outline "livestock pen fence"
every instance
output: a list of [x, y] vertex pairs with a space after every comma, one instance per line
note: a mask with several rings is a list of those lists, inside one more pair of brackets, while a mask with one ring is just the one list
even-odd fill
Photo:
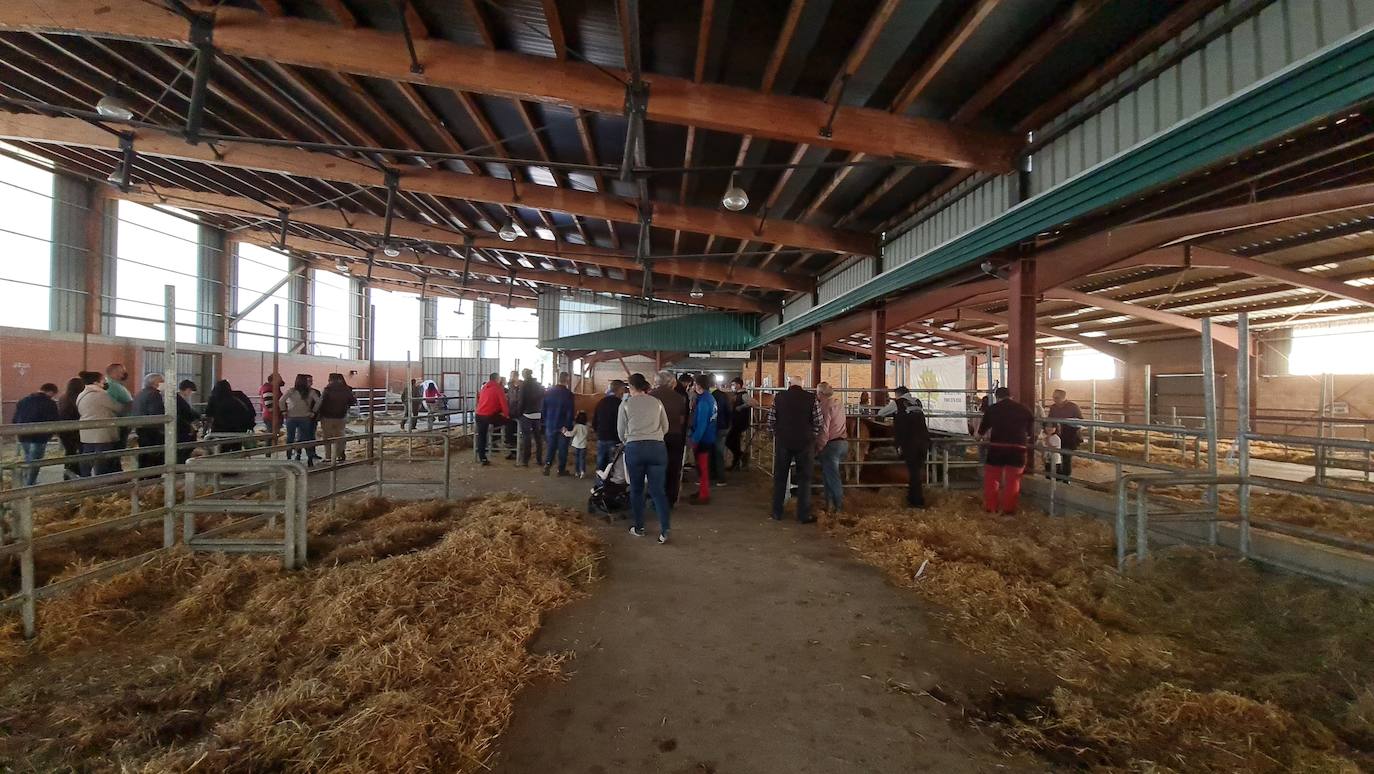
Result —
[[[1226, 547], [1245, 557], [1328, 580], [1374, 583], [1374, 529], [1374, 491], [1370, 490], [1374, 444], [1365, 438], [1369, 422], [1323, 416], [1271, 416], [1253, 411], [1249, 387], [1249, 322], [1243, 313], [1238, 317], [1239, 352], [1235, 385], [1236, 420], [1226, 425], [1219, 418], [1210, 320], [1203, 320], [1201, 366], [1203, 390], [1201, 416], [1180, 416], [1173, 412], [1162, 422], [1145, 407], [1138, 415], [1125, 410], [1116, 415], [1090, 407], [1083, 419], [1036, 417], [1037, 429], [1049, 424], [1078, 426], [1083, 448], [1050, 447], [1034, 442], [1027, 444], [1029, 495], [1040, 500], [1052, 516], [1078, 511], [1113, 521], [1118, 569], [1126, 569], [1132, 556], [1141, 561], [1149, 557], [1151, 541]], [[887, 390], [836, 390], [846, 407], [848, 452], [840, 467], [846, 490], [906, 486], [898, 458], [886, 451], [893, 443], [873, 421], [883, 399], [874, 399], [871, 406], [857, 405], [851, 393], [886, 394]], [[928, 420], [946, 420], [932, 438], [925, 466], [925, 481], [943, 489], [976, 486], [988, 443], [972, 435], [979, 413], [925, 410]], [[1252, 492], [1256, 490], [1311, 498], [1294, 507], [1317, 508], [1321, 504], [1345, 504], [1355, 508], [1353, 533], [1322, 522], [1308, 527], [1282, 518], [1252, 519]], [[753, 388], [752, 436], [748, 441], [752, 465], [772, 475], [772, 439], [762, 429], [768, 402], [779, 388]], [[1298, 560], [1274, 554], [1272, 540], [1257, 552], [1253, 538], [1254, 529], [1298, 539], [1319, 548]], [[1041, 477], [1042, 463], [1052, 455], [1084, 463], [1065, 476], [1057, 467]], [[1293, 435], [1253, 430], [1261, 420], [1271, 427], [1280, 419], [1294, 429], [1314, 428], [1308, 433]], [[1294, 462], [1272, 452], [1296, 448], [1312, 450]], [[971, 410], [982, 396], [974, 390], [957, 390]], [[1328, 562], [1331, 552], [1346, 552], [1363, 558], [1350, 562]], [[1340, 427], [1354, 428], [1362, 437], [1336, 437]], [[812, 476], [812, 488], [822, 487], [820, 476]], [[953, 428], [963, 421], [969, 429], [961, 433]]]

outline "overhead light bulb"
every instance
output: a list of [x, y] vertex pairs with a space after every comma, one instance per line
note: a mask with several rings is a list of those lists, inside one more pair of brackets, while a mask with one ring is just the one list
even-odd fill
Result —
[[746, 208], [749, 203], [749, 198], [746, 192], [741, 188], [734, 184], [733, 179], [730, 186], [724, 193], [721, 200], [722, 205], [728, 210], [737, 212]]
[[704, 292], [698, 287], [694, 286], [689, 294], [690, 298], [695, 299], [700, 299], [704, 297]]
[[126, 121], [132, 120], [134, 116], [134, 111], [129, 99], [125, 96], [124, 89], [117, 85], [100, 98], [96, 105], [96, 111], [103, 117], [115, 120]]
[[385, 256], [394, 258], [400, 256], [401, 252], [400, 248], [393, 244], [389, 243], [384, 243], [382, 250]]
[[483, 303], [490, 303], [491, 300], [490, 297], [483, 295], [479, 295], [476, 300]]
[[514, 241], [518, 238], [519, 234], [513, 223], [508, 221], [501, 228], [498, 232], [498, 236], [504, 241], [510, 242]]
[[336, 262], [336, 268], [339, 273], [345, 274], [349, 273], [349, 267], [347, 263], [341, 259]]

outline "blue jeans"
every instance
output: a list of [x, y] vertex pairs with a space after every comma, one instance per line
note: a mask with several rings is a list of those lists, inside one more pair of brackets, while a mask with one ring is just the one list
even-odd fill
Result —
[[847, 456], [849, 446], [847, 441], [843, 439], [836, 439], [828, 442], [819, 453], [819, 458], [826, 500], [836, 511], [842, 510], [844, 497], [840, 472], [840, 464]]
[[558, 469], [560, 473], [566, 472], [569, 447], [571, 439], [566, 436], [562, 435], [561, 428], [555, 428], [555, 432], [546, 434], [547, 452], [545, 459], [545, 467], [552, 466], [556, 455], [558, 460]]
[[[285, 422], [286, 436], [287, 445], [315, 440], [315, 424], [310, 418], [287, 418]], [[301, 459], [301, 450], [294, 449], [288, 452], [288, 459]], [[317, 455], [314, 447], [307, 447], [305, 451], [308, 458], [312, 460], [316, 459]]]
[[[35, 462], [44, 458], [47, 441], [36, 441], [20, 440], [19, 444], [24, 462]], [[41, 468], [35, 466], [24, 469], [22, 476], [24, 486], [31, 486], [35, 484]]]
[[572, 448], [571, 453], [573, 457], [575, 465], [575, 472], [580, 476], [585, 475], [586, 463], [586, 447], [580, 448]]
[[[120, 472], [122, 469], [120, 459], [112, 456], [104, 458], [82, 461], [81, 468], [83, 476], [102, 475]], [[120, 447], [119, 442], [108, 442], [92, 443], [82, 442], [80, 451], [84, 454], [113, 450]]]
[[596, 468], [598, 471], [603, 470], [613, 457], [614, 449], [618, 445], [618, 441], [612, 440], [605, 440], [597, 439], [596, 462]]
[[624, 455], [630, 491], [630, 501], [634, 524], [637, 529], [644, 529], [645, 485], [647, 479], [649, 497], [653, 499], [655, 511], [659, 520], [660, 534], [667, 535], [670, 527], [670, 508], [665, 489], [665, 481], [667, 466], [667, 450], [663, 441], [635, 441], [626, 445]]

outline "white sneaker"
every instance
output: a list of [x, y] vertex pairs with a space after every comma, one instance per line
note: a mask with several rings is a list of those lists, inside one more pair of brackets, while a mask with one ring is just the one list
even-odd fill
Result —
[[637, 528], [632, 526], [629, 529], [629, 533], [633, 536], [637, 537], [641, 537], [645, 535], [645, 531], [641, 528]]
[[664, 544], [668, 543], [669, 539], [667, 533], [660, 533], [658, 540], [658, 544]]

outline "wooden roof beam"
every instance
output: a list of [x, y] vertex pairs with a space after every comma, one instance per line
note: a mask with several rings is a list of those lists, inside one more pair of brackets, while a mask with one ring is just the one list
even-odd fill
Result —
[[[350, 28], [292, 17], [271, 17], [246, 8], [215, 6], [215, 47], [223, 53], [346, 73], [564, 105], [617, 114], [623, 112], [624, 86], [590, 65], [465, 46], [438, 39], [418, 40], [414, 43], [425, 72], [412, 74], [402, 35], [372, 29]], [[845, 106], [837, 109], [831, 138], [820, 137], [818, 129], [828, 122], [832, 107], [819, 99], [761, 94], [750, 90], [646, 73], [653, 96], [647, 110], [651, 120], [858, 151], [877, 156], [922, 160], [950, 166], [1009, 172], [1021, 139], [1008, 134], [955, 128], [944, 122], [889, 114], [880, 110]], [[0, 4], [0, 30], [122, 38], [190, 48], [189, 25], [172, 10], [152, 4], [129, 4], [110, 14], [108, 0], [28, 0]]]
[[[1036, 330], [1038, 334], [1071, 341], [1098, 352], [1121, 362], [1126, 362], [1127, 349], [1124, 345], [1114, 344], [1098, 338], [1083, 336], [1070, 331], [1058, 330], [1046, 324], [1037, 323]], [[957, 310], [958, 319], [983, 322], [1010, 327], [1010, 321], [1007, 317], [993, 313], [961, 308]]]
[[1367, 306], [1374, 306], [1374, 292], [1366, 288], [1352, 286], [1338, 280], [1269, 263], [1260, 260], [1200, 246], [1185, 247], [1180, 245], [1148, 251], [1110, 268], [1123, 268], [1127, 266], [1168, 266], [1230, 269], [1247, 275], [1269, 279], [1352, 301]]
[[[327, 153], [230, 141], [219, 142], [214, 149], [205, 144], [191, 146], [174, 133], [139, 128], [134, 134], [138, 153], [235, 168], [247, 169], [341, 182], [372, 188], [385, 187], [385, 174], [376, 168]], [[406, 167], [399, 170], [401, 191], [584, 215], [637, 224], [640, 217], [635, 202], [613, 196], [489, 178], [443, 170]], [[877, 252], [876, 238], [870, 234], [834, 230], [781, 221], [760, 222], [753, 216], [659, 202], [654, 204], [653, 225], [743, 239], [756, 239], [828, 251], [871, 255]], [[78, 119], [0, 112], [0, 137], [11, 140], [45, 142], [117, 151], [119, 137]]]
[[[1202, 332], [1202, 324], [1200, 320], [1174, 313], [1158, 310], [1147, 306], [1123, 302], [1101, 295], [1088, 294], [1062, 287], [1055, 287], [1044, 292], [1044, 299], [1069, 301], [1086, 306], [1096, 307], [1119, 314], [1125, 315], [1198, 333]], [[1235, 329], [1220, 325], [1211, 325], [1212, 339], [1233, 349], [1238, 348], [1238, 337]]]
[[[815, 286], [812, 278], [737, 266], [733, 267], [693, 259], [655, 258], [654, 271], [660, 274], [696, 280], [719, 281], [753, 287], [794, 292], [809, 292]], [[582, 264], [636, 271], [642, 268], [631, 253], [595, 246], [525, 237], [507, 243], [492, 234], [480, 233], [472, 236], [472, 246], [573, 261]], [[276, 218], [279, 214], [278, 204], [255, 201], [246, 197], [158, 187], [155, 191], [136, 187], [127, 193], [113, 192], [115, 197], [146, 204], [167, 204], [192, 211], [209, 212], [239, 217]], [[384, 226], [383, 217], [365, 213], [346, 212], [332, 207], [293, 207], [282, 205], [290, 210], [289, 219], [293, 222], [380, 237]], [[462, 233], [402, 218], [393, 218], [392, 233], [397, 237], [453, 246], [465, 246], [467, 238]]]

